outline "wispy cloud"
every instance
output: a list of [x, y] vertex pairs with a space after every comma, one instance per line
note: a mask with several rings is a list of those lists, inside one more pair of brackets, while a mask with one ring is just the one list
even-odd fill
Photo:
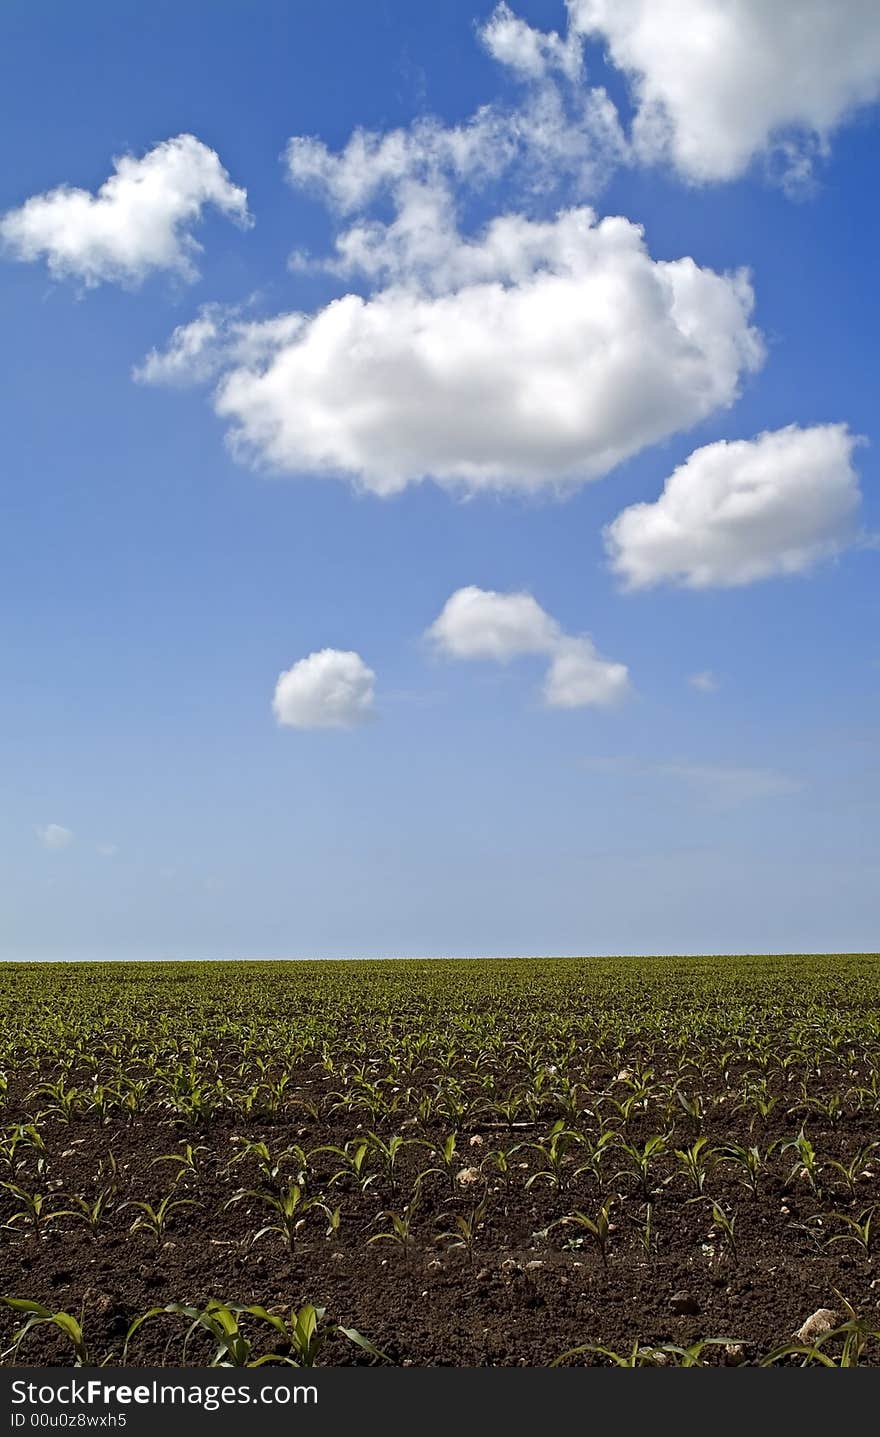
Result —
[[688, 684], [697, 691], [705, 694], [716, 693], [720, 687], [720, 681], [711, 669], [707, 669], [694, 673], [688, 677]]
[[678, 761], [659, 761], [648, 762], [621, 756], [584, 758], [580, 767], [594, 774], [614, 778], [664, 781], [682, 786], [703, 803], [713, 808], [727, 809], [736, 808], [755, 801], [791, 797], [801, 792], [804, 786], [800, 779], [775, 769], [720, 763], [698, 763]]
[[68, 847], [73, 843], [74, 835], [71, 830], [57, 823], [48, 823], [44, 825], [35, 825], [34, 831], [38, 839], [47, 850], [60, 850]]

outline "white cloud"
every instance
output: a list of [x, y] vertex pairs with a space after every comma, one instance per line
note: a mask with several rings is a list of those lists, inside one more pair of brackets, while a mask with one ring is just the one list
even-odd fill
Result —
[[671, 474], [658, 501], [631, 505], [605, 529], [605, 542], [613, 568], [630, 590], [670, 582], [693, 588], [741, 585], [777, 574], [801, 573], [822, 559], [839, 552], [855, 539], [855, 517], [861, 500], [852, 452], [858, 441], [842, 423], [801, 428], [794, 425], [747, 440], [721, 441], [697, 449]]
[[114, 172], [95, 193], [65, 185], [26, 200], [22, 207], [8, 211], [0, 220], [0, 238], [13, 258], [32, 262], [44, 257], [54, 278], [75, 278], [89, 288], [108, 281], [137, 286], [153, 270], [170, 270], [190, 281], [198, 277], [195, 259], [201, 248], [190, 231], [209, 204], [242, 225], [249, 223], [245, 190], [234, 186], [215, 152], [190, 134], [183, 134], [157, 145], [139, 159], [127, 154], [114, 160]]
[[[580, 84], [582, 38], [572, 30], [565, 38], [531, 28], [502, 3], [477, 34], [487, 51], [524, 83], [517, 104], [487, 103], [457, 125], [445, 125], [435, 117], [420, 116], [411, 125], [384, 132], [356, 129], [341, 150], [333, 151], [318, 137], [301, 135], [290, 138], [285, 154], [288, 178], [293, 185], [313, 191], [340, 215], [364, 212], [378, 197], [388, 196], [396, 209], [404, 209], [416, 191], [428, 188], [445, 195], [454, 222], [456, 189], [469, 186], [482, 192], [503, 176], [514, 177], [529, 193], [547, 192], [571, 182], [580, 198], [603, 183], [613, 167], [626, 157], [627, 148], [615, 108], [603, 87]], [[374, 234], [385, 227], [374, 223]]]
[[688, 677], [688, 684], [697, 691], [706, 694], [717, 692], [720, 687], [720, 682], [712, 670], [707, 669], [693, 674]]
[[44, 847], [50, 850], [59, 850], [69, 847], [75, 838], [72, 831], [58, 823], [46, 823], [48, 824], [35, 826], [35, 834]]
[[[337, 217], [355, 218], [337, 232], [332, 255], [318, 258], [298, 250], [290, 257], [293, 268], [320, 268], [339, 275], [362, 275], [373, 281], [413, 281], [439, 292], [447, 285], [446, 271], [461, 243], [458, 225], [460, 203], [468, 193], [485, 197], [502, 178], [515, 186], [527, 205], [552, 193], [579, 201], [599, 191], [615, 167], [626, 159], [627, 148], [616, 109], [603, 87], [581, 84], [582, 38], [572, 31], [565, 38], [533, 29], [502, 3], [477, 33], [486, 50], [522, 83], [515, 104], [486, 103], [459, 124], [446, 125], [434, 117], [421, 116], [408, 126], [385, 132], [357, 129], [337, 152], [315, 136], [292, 136], [284, 153], [289, 183], [317, 194]], [[368, 215], [369, 208], [380, 203], [394, 215]]]
[[627, 666], [606, 660], [598, 654], [589, 636], [569, 636], [528, 592], [499, 593], [468, 585], [452, 594], [425, 636], [443, 653], [458, 659], [488, 659], [503, 663], [521, 655], [543, 655], [551, 658], [542, 690], [547, 707], [565, 708], [610, 706], [630, 692]]
[[239, 365], [257, 366], [271, 359], [280, 346], [294, 338], [305, 324], [305, 316], [296, 313], [282, 314], [272, 319], [257, 321], [241, 319], [241, 308], [210, 303], [201, 307], [195, 319], [174, 329], [165, 350], [153, 349], [133, 372], [133, 379], [144, 384], [184, 387], [210, 382], [222, 369]]
[[733, 809], [755, 801], [794, 796], [802, 791], [803, 784], [799, 779], [778, 770], [724, 763], [646, 762], [624, 757], [606, 757], [583, 760], [580, 767], [598, 775], [613, 778], [669, 781], [689, 789], [699, 801], [712, 808]]
[[375, 674], [357, 653], [327, 648], [310, 654], [279, 675], [273, 699], [273, 711], [279, 725], [303, 729], [322, 728], [350, 728], [369, 719], [373, 715]]
[[233, 453], [276, 471], [350, 477], [375, 494], [392, 494], [426, 477], [467, 492], [561, 490], [601, 476], [638, 451], [734, 402], [743, 375], [763, 361], [761, 339], [749, 322], [753, 296], [745, 273], [721, 275], [690, 260], [653, 261], [639, 227], [618, 216], [598, 221], [589, 209], [576, 209], [545, 223], [510, 215], [499, 218], [475, 241], [462, 241], [447, 259], [450, 292], [429, 295], [414, 285], [394, 285], [366, 299], [351, 293], [309, 316], [282, 315], [261, 324], [201, 314], [195, 325], [177, 331], [167, 352], [151, 355], [138, 372], [141, 379], [186, 378], [226, 367], [214, 397], [216, 412], [230, 422]]
[[543, 689], [545, 702], [549, 707], [574, 708], [586, 706], [605, 707], [614, 705], [630, 693], [630, 684], [626, 665], [605, 660], [597, 652], [591, 640], [585, 637], [563, 637], [555, 646]]
[[95, 847], [98, 855], [108, 859], [114, 857], [118, 851], [118, 847], [115, 843], [102, 842], [98, 842]]
[[826, 148], [829, 136], [856, 108], [880, 97], [880, 14], [875, 0], [723, 0], [568, 0], [570, 27], [578, 36], [605, 41], [611, 62], [629, 76], [635, 108], [632, 139], [637, 154], [646, 162], [669, 159], [684, 176], [695, 181], [729, 180], [743, 173], [755, 156], [776, 149], [788, 176], [795, 183], [809, 174], [812, 158]]
[[494, 59], [528, 79], [541, 79], [554, 70], [558, 70], [574, 81], [580, 76], [582, 64], [582, 39], [573, 28], [563, 40], [556, 32], [541, 32], [517, 16], [503, 0], [479, 32], [482, 43]]
[[549, 654], [562, 636], [559, 626], [528, 592], [500, 593], [468, 585], [453, 593], [428, 631], [428, 636], [440, 650], [452, 657], [467, 659], [492, 659], [503, 663], [522, 654]]

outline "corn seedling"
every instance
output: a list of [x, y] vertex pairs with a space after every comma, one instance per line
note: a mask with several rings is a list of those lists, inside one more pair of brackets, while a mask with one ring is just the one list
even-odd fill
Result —
[[141, 1216], [135, 1219], [130, 1228], [132, 1234], [141, 1231], [147, 1232], [159, 1246], [164, 1241], [167, 1229], [173, 1213], [185, 1207], [200, 1207], [200, 1203], [193, 1199], [176, 1198], [169, 1192], [154, 1206], [147, 1201], [127, 1201], [121, 1207], [133, 1207], [140, 1210]]
[[796, 1138], [780, 1144], [780, 1151], [796, 1150], [798, 1156], [788, 1180], [791, 1184], [795, 1179], [805, 1179], [813, 1193], [818, 1195], [820, 1191], [821, 1166], [814, 1148], [802, 1129]]
[[72, 1347], [77, 1368], [96, 1365], [85, 1343], [81, 1322], [65, 1311], [53, 1312], [34, 1301], [7, 1297], [3, 1297], [0, 1301], [17, 1313], [27, 1314], [26, 1321], [14, 1335], [11, 1347], [2, 1354], [3, 1358], [11, 1355], [17, 1364], [20, 1345], [27, 1334], [35, 1328], [47, 1324], [54, 1326], [68, 1338]]
[[441, 1234], [440, 1240], [449, 1240], [451, 1248], [465, 1249], [469, 1265], [473, 1266], [475, 1247], [477, 1237], [485, 1222], [487, 1206], [486, 1197], [466, 1215], [458, 1214], [452, 1215], [453, 1229]]
[[35, 1233], [40, 1232], [51, 1216], [46, 1207], [48, 1195], [39, 1191], [31, 1192], [14, 1183], [2, 1182], [0, 1187], [9, 1193], [19, 1208], [3, 1226], [10, 1229], [20, 1225], [30, 1226]]
[[396, 1171], [398, 1158], [405, 1147], [411, 1145], [413, 1140], [407, 1140], [398, 1134], [386, 1140], [370, 1130], [368, 1137], [372, 1150], [379, 1158], [384, 1165], [386, 1177], [392, 1192], [397, 1191]]
[[675, 1156], [688, 1183], [698, 1196], [702, 1196], [709, 1173], [716, 1157], [714, 1150], [709, 1147], [706, 1136], [700, 1136], [688, 1149], [675, 1149]]
[[420, 1182], [430, 1175], [435, 1173], [445, 1178], [450, 1188], [454, 1190], [455, 1184], [457, 1145], [457, 1137], [456, 1133], [450, 1133], [440, 1142], [425, 1141], [425, 1145], [429, 1150], [438, 1165], [422, 1171], [419, 1175]]
[[86, 1225], [93, 1239], [97, 1238], [100, 1229], [107, 1215], [114, 1208], [115, 1192], [109, 1188], [103, 1188], [92, 1202], [79, 1195], [71, 1195], [68, 1200], [75, 1205], [71, 1208], [57, 1210], [48, 1215], [48, 1220], [55, 1220], [66, 1216]]
[[863, 1210], [857, 1218], [838, 1212], [832, 1213], [831, 1217], [844, 1224], [845, 1230], [828, 1238], [827, 1246], [842, 1242], [854, 1243], [868, 1257], [871, 1252], [874, 1240], [873, 1231], [873, 1220], [877, 1209], [876, 1205]]
[[229, 1162], [230, 1168], [240, 1162], [250, 1159], [256, 1164], [261, 1178], [265, 1185], [274, 1190], [280, 1190], [284, 1184], [284, 1169], [292, 1163], [296, 1165], [294, 1182], [301, 1187], [305, 1185], [308, 1163], [308, 1159], [303, 1149], [295, 1145], [284, 1149], [276, 1154], [272, 1154], [265, 1142], [259, 1141], [244, 1141]]
[[667, 1151], [667, 1137], [662, 1135], [654, 1135], [648, 1139], [641, 1148], [624, 1142], [620, 1144], [620, 1150], [629, 1159], [630, 1167], [615, 1174], [614, 1182], [623, 1177], [636, 1177], [642, 1199], [647, 1202], [652, 1200], [654, 1188], [653, 1174], [656, 1160]]
[[730, 1142], [718, 1149], [719, 1161], [734, 1164], [738, 1170], [738, 1180], [750, 1193], [755, 1201], [759, 1195], [759, 1180], [765, 1169], [765, 1164], [757, 1145], [744, 1146]]
[[843, 1180], [850, 1198], [854, 1202], [856, 1195], [856, 1183], [863, 1178], [869, 1178], [874, 1175], [869, 1165], [874, 1161], [874, 1155], [880, 1146], [880, 1142], [875, 1141], [860, 1149], [849, 1162], [845, 1164], [836, 1160], [829, 1160], [826, 1166], [839, 1174]]
[[560, 1220], [564, 1224], [577, 1227], [582, 1234], [586, 1234], [596, 1243], [603, 1266], [607, 1271], [608, 1265], [608, 1252], [611, 1229], [610, 1212], [615, 1200], [612, 1195], [605, 1199], [595, 1216], [591, 1217], [582, 1211], [577, 1210]]
[[363, 1195], [377, 1179], [378, 1173], [369, 1170], [366, 1160], [370, 1151], [370, 1145], [365, 1139], [347, 1141], [343, 1148], [327, 1146], [316, 1149], [314, 1153], [325, 1152], [342, 1159], [344, 1166], [331, 1176], [329, 1182], [331, 1186], [341, 1183], [348, 1182], [357, 1187]]
[[292, 1310], [286, 1320], [278, 1314], [274, 1314], [261, 1307], [249, 1307], [241, 1309], [269, 1323], [282, 1338], [282, 1343], [289, 1345], [292, 1355], [284, 1360], [293, 1365], [304, 1367], [316, 1366], [318, 1357], [329, 1339], [338, 1335], [353, 1343], [375, 1359], [386, 1362], [391, 1360], [356, 1329], [325, 1322], [326, 1308], [306, 1304], [297, 1310]]
[[[813, 1342], [793, 1342], [784, 1344], [758, 1361], [758, 1366], [763, 1367], [775, 1366], [792, 1358], [801, 1358], [794, 1365], [802, 1367], [817, 1365], [829, 1368], [852, 1368], [864, 1365], [862, 1359], [868, 1346], [876, 1347], [880, 1339], [880, 1332], [864, 1321], [851, 1319], [816, 1338]], [[835, 1345], [838, 1341], [841, 1345], [839, 1352], [827, 1351], [827, 1347]]]
[[46, 1164], [47, 1156], [44, 1142], [37, 1127], [31, 1123], [14, 1123], [7, 1134], [0, 1142], [0, 1159], [14, 1179], [21, 1168], [29, 1163], [30, 1159], [35, 1156], [35, 1169], [38, 1174], [42, 1173]]
[[161, 1154], [151, 1160], [150, 1167], [166, 1163], [173, 1164], [176, 1169], [172, 1177], [172, 1183], [176, 1185], [183, 1179], [190, 1181], [196, 1181], [200, 1175], [197, 1160], [197, 1154], [208, 1151], [204, 1143], [194, 1146], [190, 1143], [185, 1143], [180, 1153]]
[[374, 1234], [367, 1240], [369, 1244], [379, 1241], [389, 1241], [396, 1245], [400, 1251], [405, 1263], [409, 1265], [412, 1242], [412, 1227], [416, 1204], [415, 1200], [405, 1206], [401, 1212], [385, 1210], [378, 1214], [376, 1221], [388, 1220], [391, 1226], [383, 1231]]
[[736, 1218], [735, 1214], [728, 1212], [717, 1202], [711, 1200], [712, 1221], [723, 1248], [733, 1264], [737, 1264], [738, 1259], [735, 1230], [736, 1224]]
[[253, 1199], [270, 1208], [275, 1215], [275, 1220], [264, 1225], [254, 1234], [252, 1241], [256, 1242], [266, 1235], [274, 1234], [281, 1237], [289, 1251], [293, 1251], [298, 1236], [305, 1222], [307, 1213], [314, 1209], [322, 1211], [327, 1217], [331, 1216], [327, 1204], [315, 1197], [307, 1197], [299, 1183], [291, 1181], [281, 1193], [265, 1191], [241, 1190], [232, 1196], [224, 1206], [228, 1208], [247, 1198]]
[[561, 1191], [565, 1190], [572, 1172], [570, 1151], [573, 1146], [583, 1142], [582, 1136], [565, 1126], [564, 1120], [559, 1119], [552, 1127], [545, 1141], [517, 1145], [518, 1147], [533, 1151], [542, 1165], [527, 1179], [525, 1186], [528, 1190], [537, 1182], [545, 1182]]

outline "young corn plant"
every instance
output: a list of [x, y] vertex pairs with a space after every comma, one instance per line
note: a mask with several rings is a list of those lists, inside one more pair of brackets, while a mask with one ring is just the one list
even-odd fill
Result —
[[[802, 1360], [791, 1365], [802, 1367], [817, 1365], [829, 1368], [853, 1368], [865, 1365], [862, 1360], [868, 1347], [873, 1347], [875, 1363], [877, 1346], [880, 1341], [880, 1332], [865, 1321], [853, 1318], [819, 1336], [810, 1343], [796, 1341], [785, 1344], [759, 1360], [758, 1366], [767, 1368], [796, 1357]], [[835, 1345], [841, 1343], [840, 1352], [826, 1351], [827, 1347]]]
[[149, 1166], [153, 1166], [166, 1163], [173, 1164], [176, 1170], [172, 1176], [172, 1184], [176, 1186], [183, 1180], [190, 1181], [197, 1181], [200, 1174], [197, 1155], [208, 1151], [207, 1146], [203, 1144], [194, 1145], [187, 1142], [180, 1153], [162, 1154], [152, 1159]]
[[676, 1149], [674, 1154], [679, 1164], [680, 1169], [689, 1185], [698, 1197], [703, 1197], [707, 1179], [716, 1159], [715, 1151], [709, 1146], [708, 1139], [700, 1135], [688, 1149]]
[[678, 1367], [704, 1367], [708, 1365], [702, 1358], [703, 1351], [708, 1347], [734, 1345], [738, 1339], [720, 1337], [703, 1339], [687, 1348], [672, 1344], [664, 1344], [656, 1346], [642, 1346], [636, 1341], [629, 1353], [618, 1353], [611, 1349], [598, 1345], [584, 1344], [564, 1352], [551, 1362], [550, 1367], [557, 1367], [577, 1356], [598, 1356], [606, 1359], [609, 1365], [620, 1368], [655, 1367], [670, 1365]]
[[34, 1301], [3, 1296], [0, 1301], [17, 1313], [27, 1314], [26, 1320], [13, 1336], [12, 1345], [0, 1355], [4, 1358], [11, 1356], [15, 1365], [18, 1361], [19, 1350], [24, 1339], [34, 1328], [49, 1324], [55, 1327], [69, 1339], [74, 1355], [74, 1365], [78, 1367], [90, 1367], [96, 1365], [85, 1342], [81, 1321], [64, 1311], [53, 1312]]
[[0, 1161], [7, 1169], [14, 1180], [21, 1168], [28, 1165], [33, 1158], [36, 1174], [41, 1174], [45, 1169], [47, 1158], [46, 1148], [38, 1128], [32, 1123], [14, 1123], [4, 1138], [0, 1140]]
[[870, 1256], [874, 1242], [873, 1226], [877, 1205], [864, 1209], [856, 1218], [840, 1212], [831, 1213], [831, 1217], [844, 1224], [845, 1230], [828, 1238], [827, 1245], [843, 1242], [855, 1244], [866, 1256]]
[[131, 1207], [141, 1210], [141, 1215], [134, 1220], [129, 1230], [131, 1234], [141, 1231], [148, 1233], [154, 1240], [157, 1246], [161, 1245], [165, 1239], [168, 1227], [173, 1214], [184, 1207], [201, 1207], [200, 1203], [193, 1199], [175, 1198], [173, 1192], [167, 1194], [154, 1206], [147, 1201], [134, 1200], [123, 1203], [121, 1207]]
[[802, 1084], [800, 1100], [788, 1109], [788, 1113], [806, 1112], [811, 1115], [820, 1117], [832, 1125], [837, 1124], [845, 1115], [846, 1110], [844, 1097], [840, 1092], [832, 1091], [826, 1098], [819, 1094], [809, 1094], [806, 1089], [806, 1085]]
[[766, 1082], [747, 1088], [738, 1109], [750, 1112], [750, 1131], [759, 1123], [766, 1125], [778, 1104], [779, 1098], [769, 1092]]
[[869, 1179], [875, 1175], [871, 1165], [874, 1160], [874, 1155], [880, 1146], [880, 1142], [874, 1141], [859, 1150], [847, 1164], [834, 1160], [828, 1160], [827, 1167], [838, 1173], [843, 1180], [850, 1200], [855, 1202], [856, 1192], [856, 1184], [863, 1179]]
[[512, 1176], [512, 1169], [509, 1159], [515, 1149], [508, 1151], [497, 1149], [489, 1152], [484, 1160], [484, 1164], [491, 1169], [503, 1180], [506, 1191], [510, 1191]]
[[243, 1141], [229, 1163], [230, 1168], [243, 1161], [250, 1159], [256, 1164], [262, 1181], [266, 1187], [276, 1191], [282, 1190], [285, 1182], [285, 1168], [294, 1163], [296, 1170], [293, 1181], [301, 1187], [305, 1185], [308, 1168], [308, 1159], [303, 1149], [296, 1145], [288, 1147], [276, 1154], [272, 1153], [264, 1141]]
[[455, 1190], [456, 1175], [457, 1133], [450, 1133], [440, 1142], [424, 1140], [424, 1144], [430, 1151], [437, 1165], [424, 1170], [419, 1175], [420, 1182], [432, 1174], [437, 1174], [445, 1178], [451, 1190]]
[[730, 1260], [735, 1267], [738, 1261], [738, 1255], [736, 1241], [736, 1215], [726, 1210], [718, 1203], [713, 1200], [711, 1204], [712, 1218], [714, 1228], [722, 1246], [722, 1250]]
[[9, 1193], [19, 1207], [2, 1227], [10, 1229], [20, 1226], [30, 1227], [34, 1234], [41, 1234], [52, 1215], [47, 1208], [48, 1194], [37, 1191], [29, 1191], [14, 1183], [2, 1182], [0, 1187]]
[[610, 1220], [610, 1212], [615, 1200], [613, 1195], [606, 1198], [595, 1216], [591, 1217], [582, 1211], [577, 1210], [561, 1219], [562, 1224], [577, 1227], [581, 1235], [589, 1237], [595, 1244], [599, 1252], [603, 1267], [607, 1272], [608, 1266], [608, 1253], [612, 1228]]
[[598, 1185], [602, 1186], [604, 1174], [603, 1169], [608, 1153], [620, 1142], [619, 1133], [607, 1127], [598, 1136], [594, 1144], [587, 1137], [584, 1141], [584, 1146], [586, 1153], [586, 1157], [575, 1169], [573, 1175], [574, 1180], [584, 1174], [589, 1174]]
[[68, 1200], [75, 1205], [71, 1208], [56, 1210], [47, 1216], [49, 1221], [67, 1217], [84, 1224], [93, 1240], [97, 1238], [108, 1215], [115, 1207], [115, 1191], [111, 1188], [107, 1187], [102, 1189], [94, 1200], [90, 1202], [80, 1195], [70, 1195]]
[[537, 1182], [547, 1183], [561, 1192], [566, 1190], [572, 1176], [571, 1148], [584, 1142], [582, 1135], [566, 1127], [563, 1119], [559, 1119], [553, 1125], [546, 1139], [542, 1141], [520, 1144], [514, 1150], [527, 1149], [536, 1153], [541, 1166], [529, 1176], [525, 1184], [527, 1191]]
[[88, 1105], [87, 1095], [74, 1086], [68, 1086], [62, 1077], [54, 1082], [47, 1082], [39, 1086], [36, 1091], [36, 1096], [50, 1098], [49, 1105], [41, 1109], [41, 1115], [45, 1117], [53, 1117], [62, 1122], [68, 1124], [72, 1122], [83, 1113]]
[[699, 1093], [689, 1097], [680, 1087], [676, 1087], [674, 1091], [675, 1098], [687, 1117], [697, 1126], [704, 1118], [704, 1103]]
[[759, 1181], [765, 1170], [765, 1162], [757, 1145], [744, 1146], [734, 1143], [728, 1143], [718, 1149], [719, 1162], [734, 1164], [738, 1171], [738, 1182], [749, 1191], [753, 1200], [757, 1200], [759, 1195]]
[[343, 1160], [343, 1167], [331, 1176], [328, 1185], [333, 1186], [342, 1183], [347, 1183], [358, 1188], [362, 1195], [377, 1181], [378, 1174], [369, 1168], [367, 1161], [370, 1151], [370, 1145], [365, 1139], [351, 1139], [346, 1142], [343, 1148], [332, 1146], [326, 1146], [315, 1149], [311, 1155], [321, 1152], [325, 1152]]
[[251, 1340], [242, 1329], [239, 1316], [249, 1309], [212, 1299], [203, 1309], [178, 1303], [171, 1303], [150, 1309], [135, 1319], [128, 1330], [123, 1351], [123, 1364], [127, 1359], [129, 1344], [142, 1323], [164, 1314], [186, 1317], [190, 1322], [183, 1344], [181, 1363], [186, 1363], [190, 1341], [197, 1332], [205, 1332], [217, 1343], [207, 1365], [211, 1367], [253, 1367], [269, 1362], [286, 1362], [285, 1358], [275, 1353], [256, 1358]]
[[780, 1153], [795, 1149], [797, 1157], [788, 1179], [789, 1185], [797, 1179], [806, 1180], [811, 1191], [818, 1196], [821, 1191], [821, 1177], [822, 1167], [811, 1141], [805, 1136], [803, 1127], [796, 1138], [780, 1144]]
[[325, 1323], [326, 1308], [305, 1304], [297, 1310], [291, 1309], [287, 1319], [259, 1307], [250, 1307], [243, 1309], [269, 1323], [281, 1336], [283, 1344], [289, 1345], [292, 1354], [284, 1359], [288, 1364], [300, 1367], [313, 1367], [329, 1339], [340, 1335], [378, 1361], [387, 1362], [392, 1360], [356, 1329], [333, 1323]]
[[290, 1253], [294, 1250], [295, 1244], [309, 1211], [316, 1209], [322, 1212], [330, 1219], [331, 1215], [327, 1204], [316, 1197], [307, 1197], [299, 1183], [292, 1181], [280, 1192], [241, 1190], [233, 1195], [224, 1206], [228, 1208], [247, 1198], [253, 1199], [269, 1207], [274, 1214], [274, 1220], [265, 1224], [254, 1234], [252, 1241], [256, 1242], [265, 1236], [274, 1234], [281, 1238]]
[[368, 1137], [372, 1151], [379, 1159], [384, 1166], [386, 1178], [392, 1193], [396, 1193], [398, 1189], [397, 1178], [397, 1165], [399, 1157], [405, 1147], [412, 1145], [414, 1139], [408, 1140], [399, 1135], [392, 1136], [387, 1141], [374, 1132], [370, 1131]]
[[656, 1160], [667, 1151], [667, 1137], [663, 1135], [655, 1135], [647, 1139], [642, 1147], [624, 1142], [620, 1143], [620, 1150], [629, 1160], [630, 1166], [615, 1175], [614, 1181], [624, 1177], [635, 1177], [643, 1200], [647, 1202], [652, 1201], [654, 1193], [654, 1169]]
[[463, 1249], [466, 1253], [469, 1265], [473, 1266], [477, 1238], [485, 1223], [488, 1199], [484, 1197], [481, 1202], [472, 1208], [468, 1214], [452, 1214], [453, 1228], [441, 1234], [439, 1241], [448, 1240], [452, 1249]]
[[413, 1241], [413, 1222], [417, 1203], [415, 1199], [398, 1212], [386, 1209], [377, 1215], [376, 1221], [385, 1220], [390, 1221], [390, 1227], [369, 1237], [367, 1241], [368, 1245], [378, 1241], [388, 1241], [393, 1243], [399, 1250], [406, 1266], [410, 1264]]

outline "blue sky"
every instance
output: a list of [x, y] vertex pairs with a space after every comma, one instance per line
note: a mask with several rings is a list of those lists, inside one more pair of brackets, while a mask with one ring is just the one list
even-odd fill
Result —
[[[694, 28], [652, 33], [642, 0], [480, 4], [140, 4], [91, 2], [84, 7], [10, 3], [1, 20], [4, 517], [0, 532], [0, 641], [3, 653], [0, 952], [3, 959], [873, 950], [878, 918], [877, 382], [876, 181], [880, 24], [874, 5], [845, 0], [832, 43], [815, 24], [818, 0], [768, 10], [755, 0], [688, 0], [678, 14], [721, 25], [693, 76]], [[153, 187], [71, 199], [70, 186], [95, 195], [127, 154]], [[375, 135], [360, 156], [345, 147], [358, 127]], [[744, 63], [758, 36], [764, 68]], [[747, 524], [730, 515], [755, 499]]]

